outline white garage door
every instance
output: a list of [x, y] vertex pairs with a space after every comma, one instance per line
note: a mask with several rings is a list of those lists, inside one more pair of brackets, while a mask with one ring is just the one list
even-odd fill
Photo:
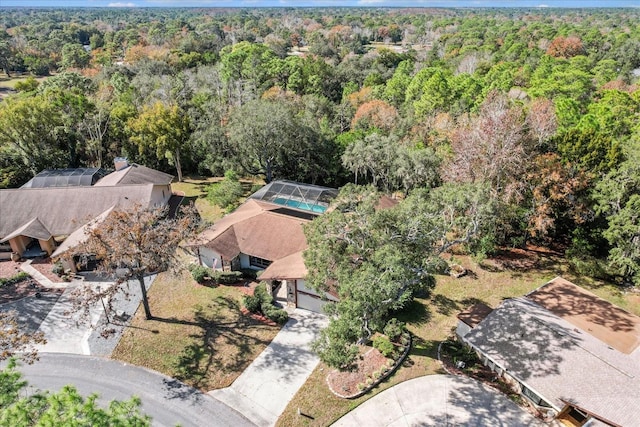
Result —
[[324, 301], [319, 297], [312, 296], [304, 293], [298, 292], [297, 295], [297, 307], [320, 313], [325, 313], [323, 307], [328, 301]]

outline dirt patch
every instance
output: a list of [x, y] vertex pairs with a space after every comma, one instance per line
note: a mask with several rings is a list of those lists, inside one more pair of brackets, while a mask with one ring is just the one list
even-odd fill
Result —
[[516, 248], [502, 249], [495, 255], [491, 259], [487, 264], [495, 266], [498, 271], [504, 269], [526, 271], [542, 267], [546, 263], [553, 259], [563, 255], [558, 250], [541, 247], [533, 245], [528, 245], [524, 248]]
[[341, 394], [347, 396], [356, 394], [360, 391], [358, 384], [365, 384], [368, 378], [371, 378], [374, 372], [379, 371], [388, 364], [390, 360], [382, 355], [379, 350], [369, 347], [363, 347], [363, 353], [358, 358], [355, 368], [351, 371], [345, 371], [333, 370], [327, 377], [327, 381], [332, 389]]
[[14, 284], [1, 286], [0, 289], [0, 304], [3, 304], [18, 300], [27, 297], [36, 296], [44, 292], [56, 294], [62, 294], [63, 289], [59, 289], [47, 288], [39, 286], [38, 282], [29, 277], [22, 281]]
[[45, 259], [41, 259], [32, 261], [31, 266], [37, 270], [47, 278], [51, 281], [55, 283], [62, 282], [62, 278], [53, 272], [53, 264], [50, 258]]
[[9, 278], [14, 276], [22, 271], [20, 268], [20, 263], [15, 262], [10, 260], [6, 260], [4, 261], [0, 261], [0, 278]]

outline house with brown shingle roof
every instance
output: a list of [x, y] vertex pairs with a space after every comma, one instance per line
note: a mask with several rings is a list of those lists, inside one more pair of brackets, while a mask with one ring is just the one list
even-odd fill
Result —
[[302, 255], [308, 245], [303, 230], [304, 225], [328, 209], [330, 201], [338, 194], [336, 189], [288, 181], [273, 181], [251, 195], [247, 201], [237, 209], [224, 217], [199, 235], [195, 241], [188, 245], [196, 254], [200, 264], [214, 269], [227, 270], [249, 269], [262, 270], [259, 279], [268, 283], [276, 299], [291, 306], [299, 307], [319, 312], [327, 301], [336, 300], [335, 296], [329, 294], [321, 295], [305, 286], [305, 279], [307, 272]]
[[570, 282], [558, 277], [523, 297], [506, 300], [493, 311], [483, 310], [484, 318], [479, 321], [467, 313], [459, 320], [469, 328], [459, 327], [458, 334], [464, 342], [476, 350], [483, 362], [510, 384], [534, 406], [549, 417], [555, 417], [567, 426], [638, 426], [640, 418], [640, 318], [598, 297], [592, 293]]
[[[116, 163], [116, 171], [105, 175], [83, 168], [77, 173], [69, 169], [58, 171], [52, 170], [38, 176], [21, 188], [0, 190], [0, 245], [9, 246], [9, 252], [4, 252], [19, 257], [26, 254], [41, 255], [52, 255], [60, 243], [83, 227], [114, 209], [123, 209], [138, 205], [149, 207], [166, 205], [171, 197], [171, 186], [172, 176], [137, 164], [130, 164], [124, 159], [119, 159]], [[71, 245], [67, 241], [66, 248]]]

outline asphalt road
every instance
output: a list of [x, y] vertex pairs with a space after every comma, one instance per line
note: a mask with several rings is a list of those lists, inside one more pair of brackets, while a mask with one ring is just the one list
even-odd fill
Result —
[[179, 423], [182, 427], [197, 426], [225, 426], [243, 427], [255, 426], [250, 421], [234, 410], [210, 396], [205, 394], [176, 380], [153, 371], [112, 360], [88, 356], [66, 354], [40, 353], [40, 360], [32, 365], [24, 364], [18, 368], [31, 387], [43, 390], [57, 391], [67, 384], [73, 385], [85, 396], [94, 393], [99, 394], [98, 402], [105, 405], [112, 400], [127, 400], [133, 395], [140, 397], [142, 404], [142, 411], [152, 417], [154, 426], [174, 426]]

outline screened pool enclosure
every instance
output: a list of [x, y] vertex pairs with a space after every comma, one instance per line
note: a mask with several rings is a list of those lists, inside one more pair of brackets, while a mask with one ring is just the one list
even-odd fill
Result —
[[315, 214], [321, 214], [325, 212], [329, 206], [331, 200], [337, 196], [339, 190], [335, 189], [308, 184], [304, 184], [291, 181], [273, 181], [260, 189], [249, 198], [259, 200], [284, 206], [288, 208], [294, 209]]

